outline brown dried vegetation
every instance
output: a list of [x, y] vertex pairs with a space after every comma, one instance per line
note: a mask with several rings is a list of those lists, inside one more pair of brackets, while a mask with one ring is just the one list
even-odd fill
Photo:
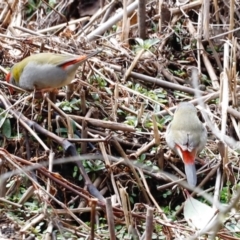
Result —
[[[146, 40], [138, 39], [138, 3], [134, 1], [67, 1], [29, 1], [5, 0], [0, 2], [0, 27], [1, 100], [0, 197], [0, 239], [89, 239], [123, 239], [127, 232], [136, 239], [206, 239], [209, 231], [213, 231], [211, 239], [239, 239], [239, 190], [237, 186], [239, 179], [239, 125], [238, 73], [239, 51], [238, 37], [239, 27], [239, 1], [163, 1], [146, 1], [146, 24], [140, 28], [145, 28]], [[11, 96], [4, 76], [13, 64], [32, 54], [43, 52], [54, 52], [78, 55], [92, 52], [97, 49], [103, 50], [81, 66], [72, 84], [59, 90], [56, 99], [47, 94], [40, 101], [31, 93], [17, 92]], [[209, 133], [207, 146], [196, 161], [199, 188], [190, 189], [184, 180], [183, 165], [177, 156], [171, 154], [165, 142], [164, 133], [177, 104], [182, 101], [190, 101], [199, 106], [199, 117], [206, 123]], [[201, 196], [228, 218], [223, 223], [220, 215], [213, 228], [198, 233], [183, 220], [182, 210], [185, 199], [183, 188], [193, 190], [193, 197], [202, 190], [208, 192]], [[223, 202], [229, 204], [227, 210], [218, 209], [220, 197]], [[230, 228], [231, 224], [236, 225], [236, 229]]]

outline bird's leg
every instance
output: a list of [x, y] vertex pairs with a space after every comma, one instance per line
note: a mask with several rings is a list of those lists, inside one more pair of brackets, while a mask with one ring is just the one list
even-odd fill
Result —
[[49, 99], [53, 102], [55, 103], [56, 101], [56, 96], [58, 93], [58, 89], [54, 88], [45, 88], [47, 89], [42, 89], [41, 92], [42, 96], [43, 95], [46, 93], [48, 93]]
[[[45, 101], [45, 97], [43, 92], [36, 90], [36, 88], [34, 88], [34, 94], [38, 93], [37, 94], [38, 98], [42, 98], [43, 100], [41, 103], [40, 111], [40, 115], [42, 115], [43, 105], [44, 107]], [[41, 96], [41, 97], [38, 96], [42, 95]]]
[[[48, 96], [46, 96], [48, 99], [54, 103], [56, 102], [56, 96], [58, 93], [58, 89], [44, 89], [43, 91], [42, 89], [42, 93], [44, 90], [44, 92], [48, 92]], [[52, 131], [51, 116], [51, 103], [50, 105], [49, 101], [47, 101], [48, 103], [48, 130], [51, 131]]]
[[56, 103], [56, 95], [57, 95], [55, 91], [50, 91], [48, 95], [50, 100], [54, 103]]
[[32, 94], [33, 94], [33, 97], [31, 107], [31, 111], [32, 109], [31, 114], [31, 120], [33, 120], [34, 110], [33, 112], [34, 104], [35, 96], [36, 90], [34, 86], [34, 90]]
[[[48, 130], [52, 132], [52, 128], [51, 115], [51, 105], [49, 101], [47, 101], [48, 105]], [[47, 97], [48, 98], [49, 97], [50, 99], [50, 93], [52, 92], [50, 92]], [[53, 95], [56, 97], [56, 94]], [[51, 99], [50, 100], [51, 102]]]

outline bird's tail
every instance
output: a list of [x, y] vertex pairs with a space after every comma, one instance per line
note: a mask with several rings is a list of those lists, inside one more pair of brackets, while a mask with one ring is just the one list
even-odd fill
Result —
[[58, 65], [59, 66], [64, 69], [65, 69], [69, 66], [71, 66], [77, 63], [79, 63], [79, 64], [85, 61], [103, 51], [102, 50], [101, 48], [100, 50], [98, 50], [87, 55], [81, 55], [70, 60], [68, 60]]
[[184, 164], [185, 166], [185, 172], [187, 179], [188, 184], [192, 187], [195, 187], [197, 183], [197, 178], [195, 164], [193, 164], [195, 163], [191, 164], [187, 163], [189, 164]]

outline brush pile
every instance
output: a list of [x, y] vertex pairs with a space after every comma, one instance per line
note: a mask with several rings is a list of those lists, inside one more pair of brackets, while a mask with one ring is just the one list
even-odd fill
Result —
[[[208, 239], [240, 239], [239, 151], [240, 147], [239, 115], [239, 39], [240, 8], [239, 1], [180, 0], [176, 1], [121, 1], [80, 0], [68, 1], [9, 0], [0, 2], [0, 131], [0, 239]], [[11, 94], [5, 77], [12, 65], [30, 55], [42, 52], [63, 53], [73, 55], [90, 54], [98, 49], [102, 51], [79, 67], [75, 78], [69, 86], [61, 88], [56, 96], [47, 93], [39, 98], [33, 93], [19, 90]], [[178, 103], [188, 101], [197, 106], [200, 119], [206, 125], [208, 132], [207, 145], [196, 160], [199, 187], [192, 189], [187, 185], [182, 161], [166, 145], [165, 132]], [[191, 197], [184, 188], [192, 191]]]

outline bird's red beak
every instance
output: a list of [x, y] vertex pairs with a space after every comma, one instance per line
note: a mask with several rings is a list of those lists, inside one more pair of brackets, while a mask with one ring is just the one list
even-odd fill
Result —
[[[9, 83], [10, 82], [11, 74], [10, 72], [9, 72], [6, 77], [6, 81]], [[14, 91], [12, 87], [8, 86], [9, 91], [12, 95]]]

